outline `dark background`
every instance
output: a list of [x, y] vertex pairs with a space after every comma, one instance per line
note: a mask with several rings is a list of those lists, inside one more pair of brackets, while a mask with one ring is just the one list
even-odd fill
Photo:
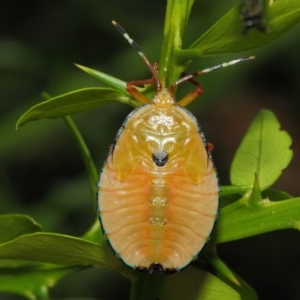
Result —
[[[100, 86], [99, 82], [77, 69], [72, 63], [78, 63], [108, 73], [125, 81], [149, 78], [149, 72], [143, 62], [111, 24], [113, 19], [122, 24], [140, 46], [152, 62], [158, 59], [162, 34], [165, 6], [165, 1], [111, 0], [67, 0], [61, 1], [17, 0], [1, 0], [0, 5], [0, 213], [22, 213], [29, 215], [42, 224], [45, 230], [79, 236], [89, 228], [95, 219], [95, 201], [90, 192], [86, 172], [72, 136], [62, 120], [43, 120], [27, 124], [15, 132], [15, 122], [29, 108], [42, 100], [41, 92], [45, 91], [54, 96], [80, 88]], [[282, 128], [290, 133], [293, 139], [294, 159], [274, 186], [296, 196], [300, 195], [299, 175], [300, 157], [299, 153], [300, 65], [299, 53], [300, 45], [300, 27], [297, 26], [283, 37], [266, 46], [243, 53], [200, 59], [191, 65], [190, 72], [243, 56], [256, 55], [256, 60], [203, 76], [204, 94], [188, 107], [199, 120], [208, 140], [215, 145], [213, 153], [222, 184], [229, 184], [229, 168], [235, 152], [253, 117], [263, 108], [271, 109], [282, 123]], [[285, 230], [220, 245], [218, 249], [221, 256], [232, 268], [256, 289], [261, 299], [300, 299], [300, 234], [294, 230]], [[116, 132], [131, 108], [119, 103], [75, 115], [74, 119], [83, 134], [97, 164], [100, 169]], [[57, 299], [76, 297], [93, 297], [97, 299], [126, 299], [129, 292], [129, 283], [118, 275], [93, 269], [65, 277], [51, 292], [51, 297]], [[186, 38], [186, 46], [208, 28], [239, 1], [228, 0], [216, 3], [208, 0], [200, 0], [195, 3]], [[21, 297], [0, 294], [0, 299], [21, 299]], [[192, 87], [187, 85], [180, 93], [184, 93]]]

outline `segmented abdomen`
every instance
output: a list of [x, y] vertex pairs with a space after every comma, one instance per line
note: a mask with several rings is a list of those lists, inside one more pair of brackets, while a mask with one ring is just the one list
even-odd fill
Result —
[[99, 183], [100, 189], [99, 201], [100, 219], [105, 233], [112, 247], [118, 256], [128, 265], [134, 268], [148, 269], [152, 264], [158, 264], [165, 270], [180, 270], [192, 261], [203, 247], [209, 236], [215, 222], [218, 205], [218, 182], [215, 170], [209, 158], [206, 172], [200, 184], [193, 184], [180, 164], [174, 163], [172, 169], [165, 173], [161, 167], [152, 167], [142, 162], [138, 163], [133, 172], [122, 181], [118, 180], [112, 162], [112, 155], [110, 155], [105, 166]]

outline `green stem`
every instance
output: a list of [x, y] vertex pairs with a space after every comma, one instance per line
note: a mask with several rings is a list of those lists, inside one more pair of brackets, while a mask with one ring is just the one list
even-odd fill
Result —
[[[244, 197], [233, 204], [234, 209], [231, 209], [231, 205], [224, 207], [220, 212], [220, 217], [217, 222], [215, 232], [212, 238], [216, 244], [240, 239], [268, 232], [277, 230], [290, 228], [300, 230], [300, 197], [282, 201], [270, 201], [267, 199], [262, 200], [260, 204], [255, 206], [245, 202], [245, 197]], [[250, 193], [247, 197], [251, 197]]]
[[252, 189], [253, 185], [245, 185], [241, 186], [221, 186], [221, 196], [225, 196], [238, 194], [242, 194]]
[[251, 300], [258, 299], [258, 298], [255, 292], [250, 285], [248, 285], [245, 281], [232, 271], [231, 271], [225, 263], [218, 257], [216, 253], [210, 251], [210, 252], [206, 253], [206, 256], [212, 266], [214, 267], [217, 277], [230, 286], [235, 290], [241, 295], [241, 299], [247, 299]]
[[160, 64], [159, 71], [159, 77], [166, 80], [166, 86], [169, 86], [173, 83], [180, 77], [181, 73], [185, 70], [187, 63], [179, 63], [177, 53], [181, 51], [183, 38], [186, 27], [190, 13], [194, 0], [168, 0], [166, 14], [164, 29], [164, 36], [160, 58], [159, 63]]
[[75, 138], [76, 142], [81, 154], [88, 174], [90, 186], [93, 196], [94, 198], [96, 194], [96, 186], [98, 178], [98, 173], [92, 158], [89, 150], [82, 136], [74, 122], [70, 116], [67, 116], [63, 118], [70, 129], [72, 133]]
[[131, 291], [130, 300], [155, 300], [157, 299], [157, 295], [159, 291], [162, 280], [164, 275], [156, 274], [150, 274], [152, 275], [144, 274], [139, 274], [136, 279], [136, 280], [132, 282], [132, 286]]

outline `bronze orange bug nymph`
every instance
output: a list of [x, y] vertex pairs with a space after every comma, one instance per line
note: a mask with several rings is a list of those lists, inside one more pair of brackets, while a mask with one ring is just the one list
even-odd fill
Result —
[[[202, 93], [202, 86], [191, 78], [225, 66], [250, 59], [244, 58], [184, 76], [176, 82], [169, 89], [165, 87], [164, 81], [159, 80], [156, 65], [152, 66], [137, 45], [117, 23], [113, 22], [114, 27], [126, 38], [147, 64], [153, 76], [153, 79], [131, 82], [127, 83], [127, 91], [142, 105], [129, 114], [118, 132], [113, 145], [110, 150], [99, 180], [98, 211], [103, 231], [116, 255], [127, 265], [139, 271], [150, 273], [172, 274], [182, 269], [195, 259], [207, 241], [213, 228], [216, 218], [218, 209], [219, 187], [217, 174], [211, 157], [210, 148], [194, 116], [188, 111], [184, 107]], [[176, 103], [173, 95], [178, 83], [189, 81], [198, 87], [182, 99]], [[152, 100], [148, 99], [133, 86], [153, 83], [156, 85], [156, 91]]]

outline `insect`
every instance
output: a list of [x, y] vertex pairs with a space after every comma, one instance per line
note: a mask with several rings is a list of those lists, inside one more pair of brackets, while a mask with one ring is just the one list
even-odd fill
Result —
[[[254, 57], [244, 58], [203, 70], [190, 75], [184, 75], [168, 89], [158, 77], [157, 65], [152, 65], [137, 45], [128, 35], [122, 27], [113, 21], [114, 25], [140, 55], [151, 71], [153, 79], [129, 82], [126, 90], [138, 101], [143, 104], [128, 115], [117, 134], [101, 173], [99, 182], [98, 205], [99, 216], [103, 231], [116, 255], [127, 265], [143, 273], [173, 274], [187, 266], [198, 254], [208, 240], [217, 216], [219, 192], [218, 177], [212, 159], [209, 145], [194, 116], [184, 107], [202, 93], [202, 86], [192, 79], [194, 77], [233, 64], [245, 61]], [[197, 88], [179, 101], [175, 102], [174, 93], [177, 85], [188, 80]], [[151, 84], [156, 85], [156, 93], [151, 101], [135, 88], [136, 85]]]
[[262, 0], [242, 0], [240, 11], [240, 15], [243, 22], [244, 27], [242, 33], [245, 34], [252, 28], [256, 28], [260, 31], [265, 32], [269, 31], [266, 23], [262, 16], [263, 14], [263, 7]]

